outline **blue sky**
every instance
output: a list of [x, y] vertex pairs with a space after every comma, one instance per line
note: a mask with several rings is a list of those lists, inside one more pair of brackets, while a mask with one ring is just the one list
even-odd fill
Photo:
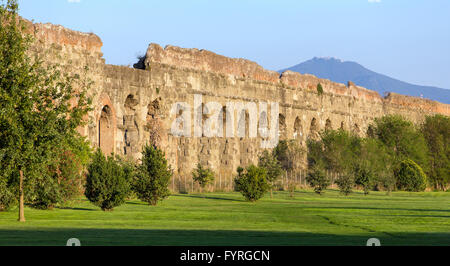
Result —
[[226, 56], [246, 58], [257, 62], [267, 69], [276, 70], [289, 67], [317, 56], [332, 56], [348, 61], [355, 61], [374, 71], [415, 84], [437, 86], [450, 89], [450, 0], [275, 0], [178, 0], [38, 0], [19, 0], [21, 16], [36, 22], [49, 22], [85, 32], [94, 32], [102, 38], [104, 56], [108, 64], [128, 65], [134, 63], [137, 54], [144, 54], [149, 43], [154, 42], [164, 46], [170, 44], [183, 47], [207, 49]]

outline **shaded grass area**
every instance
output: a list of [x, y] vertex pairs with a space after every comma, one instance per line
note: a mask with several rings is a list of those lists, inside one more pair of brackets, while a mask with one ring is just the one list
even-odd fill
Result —
[[0, 213], [0, 245], [65, 245], [68, 238], [79, 238], [83, 245], [365, 245], [368, 238], [376, 237], [380, 239], [383, 245], [450, 245], [450, 193], [431, 192], [417, 193], [396, 192], [387, 197], [384, 192], [376, 192], [366, 196], [357, 192], [348, 197], [342, 196], [336, 191], [330, 189], [322, 197], [310, 191], [296, 191], [293, 199], [285, 192], [275, 192], [273, 200], [268, 196], [255, 203], [245, 202], [239, 193], [182, 194], [173, 195], [155, 208], [137, 200], [132, 200], [110, 212], [103, 212], [83, 198], [69, 207], [43, 211], [26, 208], [27, 222], [23, 224], [17, 223], [17, 210]]

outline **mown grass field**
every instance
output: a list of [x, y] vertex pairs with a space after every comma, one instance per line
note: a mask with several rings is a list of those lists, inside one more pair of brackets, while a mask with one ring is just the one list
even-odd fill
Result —
[[357, 191], [347, 198], [332, 190], [328, 190], [325, 195], [319, 196], [310, 191], [297, 191], [294, 198], [290, 198], [288, 192], [275, 192], [273, 200], [268, 196], [256, 203], [245, 202], [239, 193], [184, 194], [175, 194], [155, 207], [149, 206], [137, 200], [128, 202], [111, 212], [103, 212], [83, 198], [68, 208], [58, 208], [46, 211], [26, 208], [27, 223], [22, 224], [17, 222], [17, 210], [0, 213], [0, 245], [43, 245], [64, 246], [68, 238], [80, 238], [82, 245], [253, 245], [365, 245], [368, 238], [380, 238], [382, 245], [450, 245], [450, 192], [436, 192], [416, 193], [396, 192], [389, 196], [382, 192], [373, 192], [368, 197]]

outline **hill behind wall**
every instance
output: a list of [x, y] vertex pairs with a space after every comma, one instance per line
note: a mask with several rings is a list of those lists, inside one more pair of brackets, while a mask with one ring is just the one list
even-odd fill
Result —
[[449, 105], [426, 99], [393, 93], [388, 94], [385, 98], [381, 97], [378, 92], [354, 85], [350, 80], [347, 85], [340, 83], [333, 82], [327, 79], [321, 79], [309, 74], [302, 74], [287, 70], [280, 75], [278, 72], [265, 69], [253, 61], [239, 58], [231, 58], [216, 54], [210, 51], [204, 50], [184, 48], [169, 45], [163, 48], [157, 44], [150, 44], [146, 56], [145, 65], [148, 70], [152, 63], [170, 65], [178, 67], [235, 76], [250, 79], [269, 82], [282, 85], [287, 85], [296, 89], [305, 89], [314, 90], [319, 82], [324, 88], [325, 92], [337, 95], [350, 96], [366, 100], [380, 103], [393, 104], [406, 107], [422, 109], [428, 112], [440, 113], [446, 115], [450, 115]]

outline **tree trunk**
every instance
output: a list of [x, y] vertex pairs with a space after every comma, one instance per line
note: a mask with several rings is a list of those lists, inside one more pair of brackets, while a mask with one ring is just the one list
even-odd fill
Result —
[[19, 190], [19, 222], [25, 222], [24, 207], [24, 201], [23, 184], [23, 172], [24, 171], [20, 170]]

